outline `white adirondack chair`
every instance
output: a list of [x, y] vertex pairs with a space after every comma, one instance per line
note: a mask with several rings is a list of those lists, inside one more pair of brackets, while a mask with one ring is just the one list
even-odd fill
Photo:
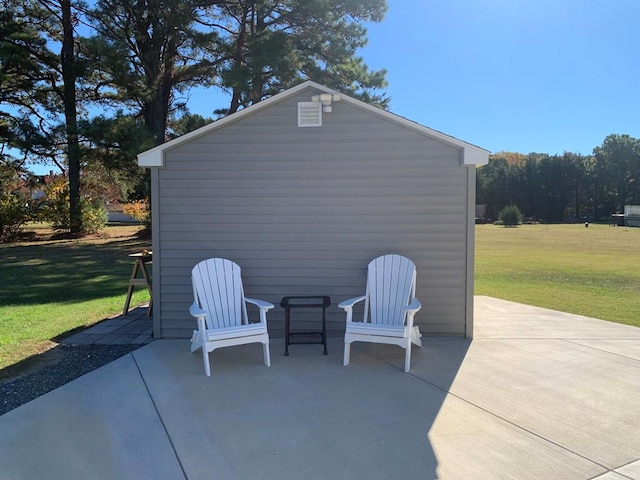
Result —
[[[192, 280], [194, 295], [194, 302], [190, 308], [190, 313], [197, 319], [198, 329], [194, 331], [191, 340], [191, 352], [201, 348], [203, 354], [205, 374], [210, 377], [209, 353], [218, 348], [251, 343], [262, 343], [265, 366], [270, 366], [269, 338], [267, 330], [266, 312], [275, 306], [268, 302], [245, 297], [241, 276], [241, 269], [237, 264], [229, 260], [220, 258], [211, 258], [198, 263], [192, 270]], [[246, 303], [255, 304], [259, 309], [259, 323], [249, 323]]]
[[[411, 348], [412, 344], [422, 347], [421, 336], [418, 326], [413, 325], [415, 313], [421, 309], [421, 303], [415, 298], [416, 278], [416, 267], [412, 261], [400, 255], [391, 254], [377, 257], [368, 264], [366, 295], [346, 300], [338, 305], [346, 311], [346, 323], [345, 344], [343, 364], [348, 366], [350, 359], [350, 347], [352, 342], [357, 341], [391, 344], [398, 345], [405, 349], [405, 373], [410, 371]], [[365, 300], [363, 321], [353, 321], [353, 305]]]

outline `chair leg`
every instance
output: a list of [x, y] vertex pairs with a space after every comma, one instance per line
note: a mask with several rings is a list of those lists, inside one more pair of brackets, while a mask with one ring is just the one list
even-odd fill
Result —
[[410, 369], [411, 351], [412, 343], [413, 342], [409, 341], [407, 343], [405, 357], [405, 373], [408, 373]]
[[343, 361], [343, 365], [346, 366], [349, 364], [350, 360], [350, 348], [351, 342], [346, 342], [345, 340], [344, 354]]
[[264, 362], [266, 366], [270, 367], [271, 366], [270, 357], [269, 343], [264, 343], [263, 346], [263, 350]]
[[209, 353], [205, 345], [203, 345], [202, 348], [204, 365], [205, 373], [206, 376], [211, 376], [210, 366], [209, 357]]

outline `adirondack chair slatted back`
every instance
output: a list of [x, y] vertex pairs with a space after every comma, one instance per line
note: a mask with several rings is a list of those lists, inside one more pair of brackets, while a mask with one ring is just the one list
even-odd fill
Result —
[[367, 322], [368, 309], [370, 313], [370, 321], [374, 324], [403, 325], [405, 321], [403, 310], [415, 296], [416, 272], [415, 264], [407, 258], [399, 255], [389, 254], [377, 258], [371, 261], [368, 267], [368, 274], [364, 318]]
[[206, 318], [207, 329], [215, 329], [236, 326], [247, 323], [247, 314], [240, 269], [239, 265], [227, 259], [211, 258], [197, 264], [192, 271], [192, 280], [195, 300], [201, 308], [209, 313]]

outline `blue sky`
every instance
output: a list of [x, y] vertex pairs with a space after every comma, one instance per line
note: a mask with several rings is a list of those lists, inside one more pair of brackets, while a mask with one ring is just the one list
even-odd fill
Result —
[[369, 44], [362, 53], [371, 68], [387, 68], [392, 112], [492, 151], [536, 152], [553, 154], [567, 151], [589, 155], [611, 133], [626, 133], [640, 138], [640, 63], [637, 56], [640, 43], [640, 1], [634, 0], [388, 0], [389, 9], [384, 21], [369, 28]]
[[[392, 112], [489, 150], [560, 154], [567, 151], [589, 155], [611, 133], [627, 134], [640, 138], [640, 63], [637, 58], [640, 45], [640, 0], [388, 0], [388, 13], [381, 23], [369, 25], [369, 45], [360, 52], [372, 69], [387, 68]], [[195, 113], [210, 116], [215, 108], [227, 106], [228, 100], [213, 93], [194, 93], [188, 107]]]

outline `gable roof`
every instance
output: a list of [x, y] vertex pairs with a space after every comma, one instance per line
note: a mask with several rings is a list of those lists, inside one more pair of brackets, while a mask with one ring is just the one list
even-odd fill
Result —
[[314, 89], [324, 93], [340, 95], [341, 101], [414, 131], [421, 134], [438, 140], [463, 150], [463, 165], [484, 165], [488, 163], [489, 151], [440, 132], [424, 126], [400, 116], [353, 98], [311, 81], [306, 81], [298, 85], [251, 106], [243, 109], [219, 120], [213, 122], [193, 131], [141, 153], [137, 155], [139, 167], [164, 167], [164, 153], [201, 136], [209, 134], [229, 124], [267, 108], [286, 99], [299, 94], [308, 89]]

